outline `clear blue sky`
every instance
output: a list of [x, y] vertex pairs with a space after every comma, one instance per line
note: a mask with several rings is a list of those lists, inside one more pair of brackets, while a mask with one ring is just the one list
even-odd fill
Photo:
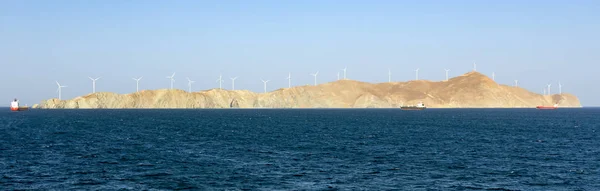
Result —
[[231, 88], [230, 77], [239, 76], [235, 88], [261, 92], [263, 87], [260, 78], [272, 80], [268, 86], [269, 91], [287, 86], [287, 73], [292, 71], [293, 85], [302, 85], [312, 83], [311, 73], [319, 71], [319, 83], [334, 81], [339, 70], [347, 66], [349, 79], [371, 82], [387, 81], [388, 68], [392, 70], [394, 81], [414, 80], [414, 69], [420, 68], [419, 78], [437, 81], [444, 79], [444, 69], [450, 69], [450, 75], [459, 75], [471, 70], [473, 61], [477, 62], [478, 71], [490, 76], [495, 71], [498, 83], [511, 84], [517, 78], [521, 86], [537, 93], [548, 83], [552, 83], [553, 92], [557, 92], [558, 81], [563, 82], [563, 91], [577, 95], [585, 106], [600, 106], [600, 37], [600, 1], [505, 0], [501, 1], [444, 1], [365, 1], [340, 0], [264, 1], [205, 0], [199, 1], [102, 0], [93, 1], [59, 0], [51, 1], [0, 1], [0, 61], [3, 73], [0, 77], [0, 105], [6, 105], [15, 97], [30, 105], [57, 96], [55, 80], [69, 87], [63, 89], [63, 99], [71, 99], [91, 92], [91, 82], [87, 76], [102, 77], [97, 83], [97, 91], [128, 93], [135, 91], [135, 82], [131, 77], [144, 76], [140, 83], [140, 89], [155, 89], [168, 88], [170, 82], [165, 77], [177, 71], [175, 87], [187, 90], [186, 76], [196, 81], [193, 87], [195, 91], [218, 87], [216, 80], [220, 72], [225, 77], [224, 88]]

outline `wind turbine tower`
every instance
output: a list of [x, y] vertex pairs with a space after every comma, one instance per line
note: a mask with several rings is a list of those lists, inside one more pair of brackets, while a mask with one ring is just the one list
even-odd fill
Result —
[[476, 62], [474, 60], [473, 65], [473, 71], [476, 71]]
[[222, 84], [223, 80], [222, 79], [222, 75], [220, 74], [218, 79], [216, 80], [219, 84], [219, 89], [222, 89]]
[[235, 90], [235, 80], [239, 77], [233, 77], [235, 78], [230, 78], [232, 81], [232, 90]]
[[136, 92], [139, 92], [139, 81], [144, 77], [140, 77], [140, 78], [135, 79], [137, 78], [131, 78], [136, 81]]
[[515, 87], [518, 87], [518, 80], [514, 80], [515, 84]]
[[559, 81], [558, 87], [559, 85], [559, 94], [562, 95], [562, 85]]
[[416, 80], [420, 79], [418, 78], [418, 74], [419, 68], [418, 68], [415, 70], [416, 74]]
[[319, 72], [317, 70], [317, 72], [313, 74], [309, 74], [313, 76], [314, 76], [314, 84], [316, 87], [317, 83], [317, 77]]
[[391, 69], [388, 69], [388, 83], [391, 83]]
[[93, 91], [92, 93], [95, 93], [95, 85], [97, 80], [101, 78], [100, 77], [93, 79], [95, 78], [89, 77], [88, 77], [91, 81], [92, 79]]
[[347, 79], [346, 76], [347, 67], [346, 66], [343, 70], [343, 79], [346, 80]]
[[340, 80], [340, 73], [338, 71], [337, 76], [337, 80]]
[[286, 78], [288, 81], [288, 88], [291, 88], [291, 73], [288, 73], [288, 77]]
[[547, 94], [550, 95], [551, 93], [551, 84], [547, 84], [547, 89], [548, 87]]
[[445, 69], [446, 79], [447, 82], [448, 80], [448, 73], [450, 70], [449, 69]]
[[192, 83], [196, 82], [194, 81], [193, 81], [186, 77], [188, 81], [188, 92], [192, 92], [191, 88], [192, 90]]
[[175, 72], [170, 76], [165, 77], [170, 79], [170, 89], [173, 89], [173, 84], [175, 80], [174, 81]]
[[63, 87], [68, 87], [66, 86], [61, 86], [56, 80], [56, 83], [58, 87], [57, 91], [58, 93], [58, 99], [61, 100], [62, 91], [61, 91]]
[[495, 72], [492, 72], [492, 78], [494, 82], [495, 80]]
[[264, 93], [268, 92], [267, 91], [267, 83], [271, 80], [266, 80], [266, 81], [261, 79], [262, 83], [263, 81], [264, 87]]

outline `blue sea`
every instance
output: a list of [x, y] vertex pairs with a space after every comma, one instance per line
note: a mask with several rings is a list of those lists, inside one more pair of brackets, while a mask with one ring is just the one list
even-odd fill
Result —
[[21, 112], [11, 112], [5, 107], [0, 112], [0, 190], [600, 190], [600, 108], [592, 108], [545, 110], [527, 109], [429, 109], [421, 111], [403, 111], [395, 109], [231, 109], [173, 110], [167, 109], [145, 110], [33, 110]]

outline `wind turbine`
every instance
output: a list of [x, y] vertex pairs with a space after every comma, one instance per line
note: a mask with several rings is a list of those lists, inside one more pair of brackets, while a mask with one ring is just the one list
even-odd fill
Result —
[[476, 71], [476, 63], [477, 62], [473, 61], [473, 71]]
[[319, 72], [318, 70], [317, 72], [313, 74], [309, 74], [313, 76], [314, 76], [314, 84], [316, 87], [317, 83], [317, 76]]
[[415, 70], [416, 74], [416, 80], [418, 80], [418, 74], [419, 68], [418, 68]]
[[230, 78], [232, 81], [232, 90], [235, 90], [235, 80], [239, 77], [233, 77], [235, 78]]
[[492, 72], [492, 76], [494, 82], [495, 80], [495, 72]]
[[288, 88], [291, 88], [291, 73], [288, 73], [288, 77], [285, 79], [288, 79]]
[[337, 80], [340, 80], [340, 73], [338, 71], [337, 76]]
[[448, 80], [448, 73], [450, 70], [449, 69], [445, 69], [446, 79], [447, 82]]
[[347, 79], [346, 76], [347, 67], [346, 66], [343, 70], [343, 79], [346, 80]]
[[266, 81], [261, 79], [262, 83], [263, 81], [264, 87], [264, 93], [268, 92], [267, 91], [267, 83], [271, 80], [266, 80]]
[[559, 87], [559, 94], [562, 95], [562, 85], [559, 81], [558, 85]]
[[170, 89], [173, 89], [173, 83], [175, 80], [174, 81], [175, 72], [170, 76], [165, 77], [168, 78], [169, 78], [171, 83], [170, 84]]
[[191, 89], [192, 86], [192, 83], [196, 82], [194, 81], [193, 81], [186, 77], [186, 78], [188, 81], [188, 92], [193, 92], [191, 91], [192, 87]]
[[61, 100], [61, 96], [62, 92], [61, 89], [64, 87], [68, 87], [66, 86], [61, 86], [56, 80], [56, 83], [58, 87], [57, 91], [58, 93], [58, 99]]
[[91, 93], [95, 93], [95, 85], [97, 80], [101, 78], [102, 77], [95, 78], [95, 79], [91, 77], [87, 77], [91, 80], [92, 80], [93, 84], [92, 82], [93, 86], [93, 92]]
[[515, 87], [518, 87], [518, 80], [514, 80], [515, 84]]
[[547, 92], [549, 96], [551, 93], [551, 84], [547, 84], [548, 91]]
[[388, 69], [388, 83], [392, 82], [391, 81], [391, 69]]
[[135, 78], [131, 78], [136, 81], [136, 92], [139, 92], [139, 81], [144, 77], [141, 77], [137, 79]]
[[223, 80], [222, 79], [222, 75], [220, 74], [218, 79], [216, 80], [219, 84], [219, 89], [222, 89], [222, 84]]

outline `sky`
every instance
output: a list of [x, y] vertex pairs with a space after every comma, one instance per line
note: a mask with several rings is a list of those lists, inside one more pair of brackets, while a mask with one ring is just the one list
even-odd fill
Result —
[[600, 37], [600, 1], [510, 0], [497, 1], [463, 0], [417, 0], [413, 1], [389, 0], [358, 1], [354, 0], [304, 0], [300, 1], [252, 0], [155, 1], [151, 0], [64, 0], [46, 1], [40, 0], [12, 1], [0, 1], [0, 62], [3, 73], [0, 77], [0, 105], [7, 105], [16, 97], [24, 104], [32, 105], [44, 100], [58, 97], [56, 81], [67, 87], [62, 89], [62, 99], [71, 99], [92, 92], [92, 82], [88, 77], [102, 77], [96, 83], [96, 92], [135, 93], [135, 81], [131, 78], [143, 76], [139, 89], [161, 89], [170, 87], [168, 76], [176, 71], [174, 88], [188, 90], [186, 77], [196, 82], [192, 86], [194, 92], [218, 87], [217, 77], [223, 75], [223, 88], [231, 89], [231, 77], [238, 77], [234, 88], [262, 92], [264, 87], [260, 79], [269, 80], [268, 91], [286, 87], [288, 71], [292, 76], [292, 85], [313, 84], [311, 73], [319, 72], [318, 83], [335, 82], [337, 73], [346, 66], [348, 79], [375, 83], [387, 81], [390, 69], [393, 81], [415, 80], [415, 69], [419, 68], [419, 78], [434, 81], [445, 80], [445, 69], [450, 69], [449, 77], [461, 75], [473, 69], [473, 62], [477, 62], [477, 71], [490, 76], [494, 71], [498, 84], [514, 84], [514, 80], [519, 80], [519, 86], [540, 94], [547, 83], [551, 85], [552, 94], [558, 92], [558, 82], [563, 85], [562, 92], [577, 95], [584, 106], [600, 106]]

